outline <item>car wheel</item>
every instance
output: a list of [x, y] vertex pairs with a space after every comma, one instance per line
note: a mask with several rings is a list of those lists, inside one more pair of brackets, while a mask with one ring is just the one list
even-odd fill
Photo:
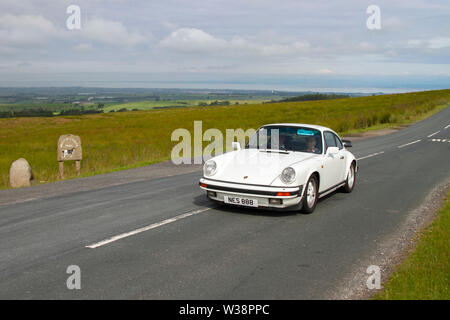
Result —
[[356, 181], [355, 167], [354, 163], [352, 163], [349, 169], [349, 170], [345, 184], [342, 189], [344, 192], [348, 193], [352, 192], [353, 189]]
[[304, 195], [302, 211], [306, 213], [312, 213], [314, 210], [316, 206], [318, 198], [318, 184], [316, 176], [312, 175], [309, 179], [307, 184], [306, 185], [306, 190], [304, 191]]

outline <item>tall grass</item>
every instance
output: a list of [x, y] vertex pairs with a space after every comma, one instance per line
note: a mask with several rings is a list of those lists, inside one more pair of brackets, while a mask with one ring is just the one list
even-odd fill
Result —
[[383, 290], [373, 298], [381, 300], [450, 300], [450, 192], [449, 190], [444, 206], [440, 209], [438, 217], [420, 236], [418, 243], [414, 250], [390, 277]]
[[[130, 166], [169, 159], [171, 150], [174, 144], [170, 139], [173, 129], [185, 128], [193, 132], [193, 121], [203, 120], [203, 130], [210, 128], [218, 128], [224, 133], [226, 128], [256, 128], [267, 123], [284, 122], [312, 123], [328, 126], [341, 133], [413, 121], [439, 109], [438, 107], [450, 103], [450, 90], [439, 90], [413, 93], [319, 101], [276, 103], [218, 107], [195, 107], [175, 109], [114, 113], [91, 115], [48, 118], [24, 118], [0, 119], [0, 188], [7, 188], [9, 178], [9, 168], [12, 162], [21, 157], [27, 158], [32, 167], [37, 183], [53, 181], [58, 180], [58, 165], [56, 159], [56, 145], [60, 135], [71, 133], [81, 137], [83, 149], [82, 175], [90, 175], [111, 171], [120, 167]], [[65, 162], [65, 177], [75, 177], [74, 164]]]

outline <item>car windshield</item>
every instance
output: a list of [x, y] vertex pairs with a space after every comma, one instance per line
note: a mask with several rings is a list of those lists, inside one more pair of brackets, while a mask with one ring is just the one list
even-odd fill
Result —
[[259, 129], [250, 139], [246, 147], [250, 149], [278, 150], [281, 151], [292, 151], [314, 153], [322, 154], [322, 143], [321, 134], [319, 130], [306, 127], [286, 126], [266, 126]]

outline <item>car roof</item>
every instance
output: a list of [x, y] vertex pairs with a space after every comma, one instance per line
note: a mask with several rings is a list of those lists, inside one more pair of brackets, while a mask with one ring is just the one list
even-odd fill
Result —
[[330, 131], [334, 132], [334, 130], [330, 129], [330, 128], [318, 125], [307, 124], [295, 123], [274, 123], [270, 124], [266, 124], [261, 127], [272, 126], [287, 126], [302, 127], [306, 127], [314, 129], [321, 131]]

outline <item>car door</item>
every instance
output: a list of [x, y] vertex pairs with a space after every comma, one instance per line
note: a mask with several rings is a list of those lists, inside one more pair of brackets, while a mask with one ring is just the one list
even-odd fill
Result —
[[341, 177], [342, 173], [343, 160], [341, 159], [340, 150], [338, 154], [330, 155], [327, 151], [329, 147], [338, 147], [335, 136], [331, 131], [326, 131], [323, 133], [324, 137], [324, 142], [325, 146], [324, 150], [323, 171], [323, 175], [321, 175], [321, 179], [320, 188], [319, 192], [323, 192], [333, 187], [342, 181]]
[[339, 149], [338, 157], [340, 161], [339, 169], [340, 167], [340, 173], [338, 177], [338, 182], [336, 183], [340, 183], [346, 179], [346, 172], [345, 164], [347, 163], [346, 159], [347, 155], [347, 152], [346, 152], [342, 142], [339, 137], [335, 134], [333, 132], [334, 138], [335, 136], [336, 145]]

